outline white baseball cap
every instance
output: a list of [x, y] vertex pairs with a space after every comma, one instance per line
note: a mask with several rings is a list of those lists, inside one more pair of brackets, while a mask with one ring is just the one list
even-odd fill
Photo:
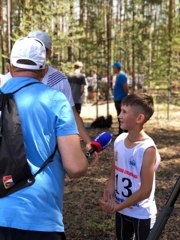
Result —
[[[10, 57], [11, 66], [12, 65], [19, 68], [25, 69], [40, 70], [45, 68], [46, 58], [46, 49], [44, 43], [38, 39], [34, 38], [25, 37], [18, 40], [17, 40], [13, 46]], [[21, 60], [29, 60], [33, 62], [34, 64], [31, 65], [18, 62]]]
[[44, 44], [47, 49], [51, 49], [51, 45], [52, 45], [51, 39], [48, 34], [44, 31], [38, 30], [37, 30], [30, 32], [28, 35], [28, 37], [32, 37], [40, 39]]

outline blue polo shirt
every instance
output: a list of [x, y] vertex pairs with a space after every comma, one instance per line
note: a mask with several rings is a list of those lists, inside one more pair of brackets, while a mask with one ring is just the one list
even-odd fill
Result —
[[123, 86], [126, 82], [127, 84], [127, 78], [125, 73], [121, 71], [117, 76], [116, 79], [113, 91], [114, 99], [114, 101], [119, 101], [121, 100], [127, 95], [124, 90]]
[[[15, 94], [15, 100], [17, 104], [19, 114], [21, 121], [26, 152], [29, 164], [33, 173], [35, 173], [43, 163], [52, 153], [55, 147], [57, 136], [69, 135], [78, 133], [71, 107], [67, 100], [63, 94], [43, 84], [35, 84], [24, 88]], [[65, 172], [59, 152], [57, 152], [54, 157], [53, 162], [49, 164], [41, 173], [37, 175], [35, 183], [31, 186], [16, 192], [6, 197], [0, 199], [0, 226], [8, 227], [26, 230], [54, 232], [63, 232], [64, 228], [62, 216], [62, 205], [63, 197]], [[32, 78], [27, 78], [19, 77], [10, 79], [0, 90], [5, 93], [12, 92], [21, 87], [31, 82], [39, 82]]]

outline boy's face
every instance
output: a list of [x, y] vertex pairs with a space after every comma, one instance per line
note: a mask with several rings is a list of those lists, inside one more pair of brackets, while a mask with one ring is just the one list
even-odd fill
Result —
[[135, 128], [138, 124], [142, 124], [143, 126], [144, 120], [144, 114], [139, 111], [138, 107], [127, 105], [122, 105], [121, 108], [121, 112], [119, 116], [121, 127], [124, 130], [131, 130]]

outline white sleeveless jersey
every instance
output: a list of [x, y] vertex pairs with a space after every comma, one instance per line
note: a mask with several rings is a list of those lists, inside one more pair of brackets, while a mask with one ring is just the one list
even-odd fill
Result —
[[[125, 201], [129, 197], [140, 188], [141, 184], [141, 171], [143, 160], [144, 153], [146, 149], [153, 146], [156, 150], [156, 158], [155, 171], [160, 163], [160, 156], [158, 151], [153, 140], [149, 137], [134, 147], [132, 148], [126, 148], [124, 141], [128, 134], [129, 133], [123, 133], [115, 140], [114, 147], [115, 169], [115, 189], [116, 201], [120, 203]], [[129, 208], [126, 208], [118, 212], [124, 215], [140, 219], [148, 219], [156, 215], [157, 211], [156, 205], [154, 197], [155, 189], [155, 172], [154, 175], [152, 190], [149, 198], [142, 201]]]

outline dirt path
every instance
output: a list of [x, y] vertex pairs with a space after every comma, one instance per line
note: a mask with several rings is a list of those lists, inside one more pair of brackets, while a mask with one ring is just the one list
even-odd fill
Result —
[[[80, 179], [74, 180], [66, 179], [65, 195], [64, 200], [64, 219], [67, 237], [68, 240], [115, 240], [114, 227], [114, 216], [112, 215], [106, 214], [101, 211], [98, 205], [98, 199], [102, 193], [104, 185], [108, 177], [112, 161], [113, 145], [112, 145], [102, 153], [98, 168], [94, 168], [90, 166], [87, 175]], [[159, 108], [158, 119], [157, 115], [147, 124], [146, 129], [149, 135], [152, 136], [158, 147], [162, 158], [161, 164], [157, 172], [156, 181], [157, 186], [156, 191], [156, 199], [159, 212], [166, 202], [180, 172], [180, 111], [175, 107], [171, 114], [171, 121], [167, 121], [166, 118]], [[161, 237], [162, 240], [176, 240], [180, 239], [180, 235], [179, 231], [180, 227], [179, 216], [180, 204], [179, 199], [176, 203], [175, 208], [165, 228]], [[94, 113], [90, 105], [87, 108], [83, 107], [82, 116], [86, 117], [85, 122], [90, 122]], [[105, 129], [115, 134], [117, 130], [117, 122], [115, 117], [113, 125], [111, 129]], [[103, 130], [97, 130], [89, 129], [89, 134], [94, 137]], [[116, 116], [114, 111], [113, 116]]]

